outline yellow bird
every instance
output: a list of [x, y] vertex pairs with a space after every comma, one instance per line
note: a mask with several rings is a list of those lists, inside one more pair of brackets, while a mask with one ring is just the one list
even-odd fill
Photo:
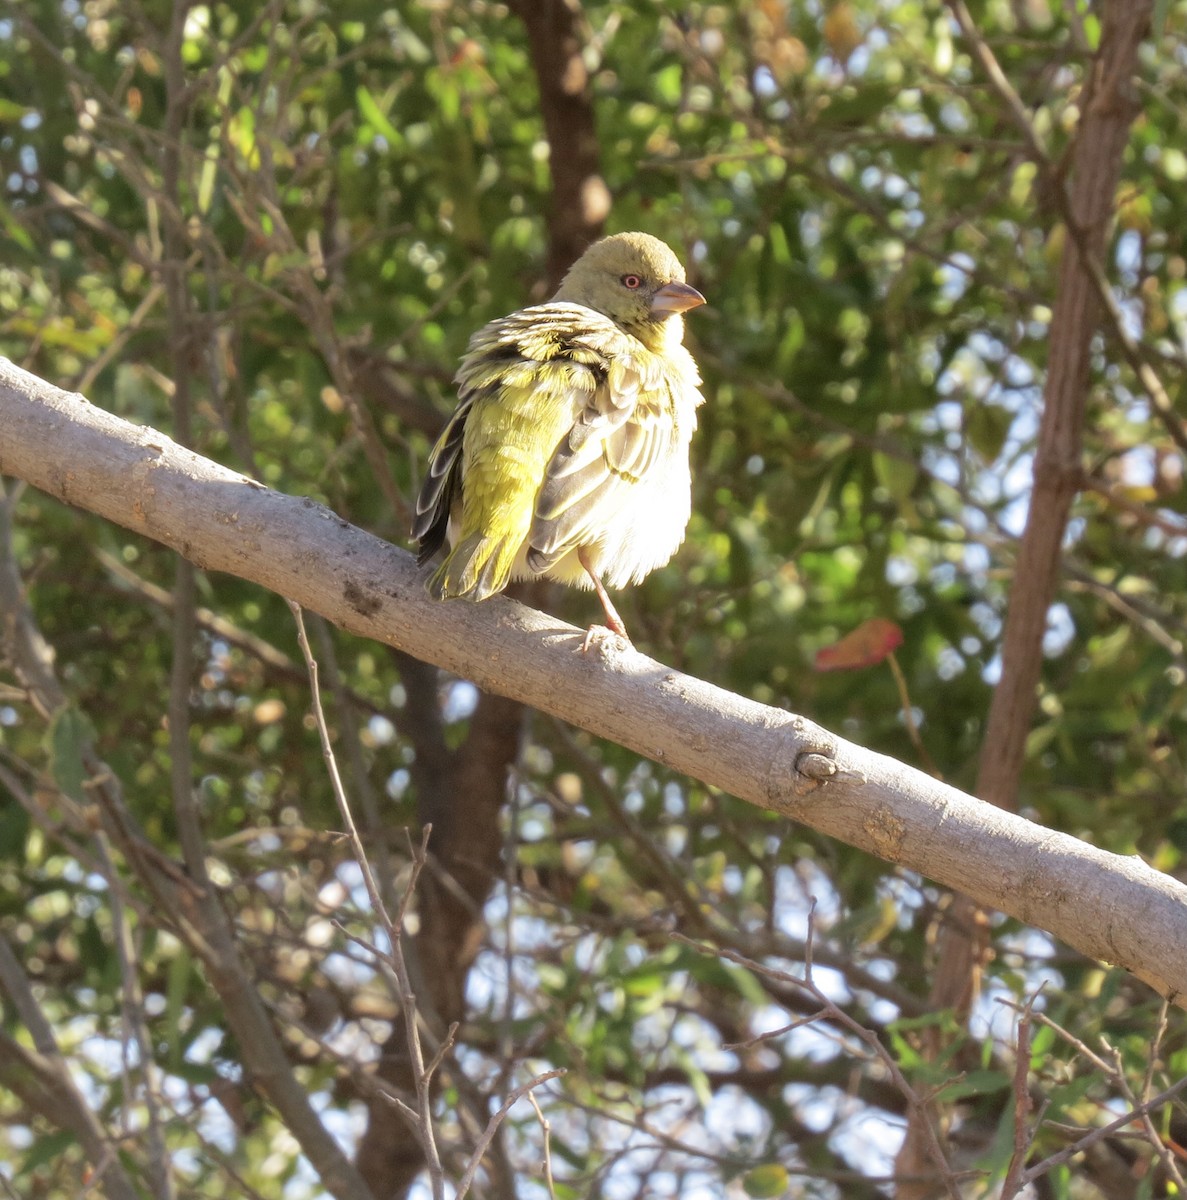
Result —
[[683, 343], [682, 313], [706, 302], [685, 280], [685, 271], [668, 245], [645, 233], [623, 233], [595, 242], [572, 267], [552, 300], [492, 321], [473, 336], [456, 376], [460, 403], [430, 454], [428, 474], [418, 498], [412, 536], [419, 541], [418, 563], [426, 563], [448, 539], [450, 551], [426, 585], [435, 598], [486, 599], [514, 580], [542, 577], [598, 592], [611, 631], [625, 638], [627, 632], [606, 590], [640, 582], [651, 571], [667, 563], [683, 540], [691, 509], [689, 446], [702, 398], [697, 367]]

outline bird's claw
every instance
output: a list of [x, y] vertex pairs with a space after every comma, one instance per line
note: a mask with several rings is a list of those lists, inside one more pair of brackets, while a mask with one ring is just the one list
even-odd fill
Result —
[[586, 654], [595, 641], [601, 641], [608, 637], [619, 638], [621, 650], [634, 647], [626, 631], [625, 626], [620, 622], [603, 625], [595, 624], [590, 626], [585, 635], [581, 647], [581, 653]]

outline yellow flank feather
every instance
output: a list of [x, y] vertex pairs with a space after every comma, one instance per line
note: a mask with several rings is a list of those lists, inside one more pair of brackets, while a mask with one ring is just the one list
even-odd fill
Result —
[[503, 589], [511, 579], [544, 576], [599, 591], [611, 629], [626, 634], [604, 588], [639, 581], [670, 558], [682, 540], [690, 512], [689, 443], [701, 399], [697, 369], [682, 342], [682, 313], [705, 300], [684, 282], [684, 271], [667, 246], [646, 234], [625, 234], [599, 241], [573, 266], [554, 299], [490, 323], [474, 336], [458, 371], [459, 405], [432, 452], [413, 527], [423, 563], [448, 540], [450, 550], [427, 584], [434, 597], [481, 600]]
[[468, 420], [460, 465], [464, 484], [456, 545], [429, 582], [430, 592], [442, 598], [469, 596], [478, 601], [502, 590], [510, 580], [513, 565], [530, 531], [537, 496], [551, 452], [572, 425], [571, 391], [580, 384], [571, 373], [543, 362], [536, 382], [503, 383], [487, 389], [474, 403]]

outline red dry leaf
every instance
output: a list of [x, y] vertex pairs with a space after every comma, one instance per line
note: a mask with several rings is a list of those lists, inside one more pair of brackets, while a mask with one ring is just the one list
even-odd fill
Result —
[[816, 670], [821, 671], [864, 668], [878, 664], [903, 643], [903, 634], [897, 623], [885, 618], [875, 617], [864, 622], [837, 642], [818, 651], [814, 663]]

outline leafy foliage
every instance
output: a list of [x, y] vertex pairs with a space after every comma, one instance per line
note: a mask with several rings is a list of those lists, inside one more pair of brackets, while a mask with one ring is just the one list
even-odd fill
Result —
[[[1065, 219], [1029, 147], [944, 10], [912, 1], [663, 5], [600, 0], [582, 6], [585, 65], [614, 229], [647, 229], [676, 246], [711, 306], [688, 321], [709, 398], [695, 443], [694, 523], [677, 561], [620, 602], [641, 648], [743, 694], [790, 709], [967, 788], [975, 776], [1030, 482]], [[452, 404], [451, 375], [473, 329], [540, 296], [553, 161], [573, 148], [545, 142], [525, 24], [502, 4], [452, 1], [177, 5], [27, 0], [0, 21], [0, 352], [114, 412], [188, 439], [195, 449], [399, 541], [430, 441]], [[536, 1095], [550, 1135], [525, 1100], [513, 1108], [475, 1185], [491, 1196], [885, 1196], [909, 1101], [888, 1062], [966, 1133], [975, 1195], [1002, 1178], [1011, 1155], [1015, 1009], [1043, 983], [1030, 1077], [1048, 1105], [1039, 1156], [1184, 1074], [1181, 1019], [1159, 1031], [1156, 1004], [1141, 986], [1002, 920], [970, 1028], [927, 1009], [934, 940], [947, 902], [931, 885], [534, 715], [494, 832], [504, 863], [461, 887], [479, 898], [480, 943], [455, 946], [465, 1017], [434, 1102], [444, 1161], [454, 1180], [501, 1096], [535, 1072], [567, 1069]], [[48, 717], [7, 624], [0, 701], [0, 928], [86, 1099], [146, 1195], [324, 1195], [304, 1146], [246, 1069], [220, 990], [182, 926], [102, 828], [97, 779], [116, 779], [128, 819], [160, 856], [181, 856], [169, 672], [177, 653], [173, 558], [159, 547], [20, 488], [7, 488], [4, 540], [67, 702]], [[230, 577], [200, 575], [187, 733], [208, 873], [301, 1086], [344, 1145], [401, 1125], [374, 1097], [374, 1061], [400, 1041], [399, 1004], [367, 946], [377, 937], [308, 715], [308, 684], [285, 603]], [[1067, 536], [1019, 802], [1043, 822], [1177, 873], [1187, 841], [1187, 514], [1180, 418], [1160, 418], [1106, 320], [1093, 352], [1082, 489]], [[474, 690], [332, 630], [314, 629], [349, 794], [393, 908], [409, 864], [405, 828], [477, 820], [451, 768], [484, 709]], [[1140, 97], [1106, 265], [1126, 329], [1171, 396], [1181, 395], [1187, 315], [1184, 3], [1174, 0], [1143, 48]], [[986, 2], [973, 11], [1053, 163], [1065, 165], [1100, 24], [1097, 6]], [[77, 1196], [88, 1169], [72, 1127], [0, 1076], [0, 1170], [22, 1194]], [[1148, 1145], [1098, 1142], [1046, 1181], [1051, 1196], [1139, 1194], [1145, 1172], [1163, 1189], [1181, 1113], [1166, 1109]], [[816, 658], [856, 629], [891, 622], [903, 637], [890, 662], [822, 674]], [[31, 1045], [28, 1017], [5, 979], [4, 1038]], [[780, 979], [810, 948], [818, 997]], [[591, 620], [588, 596], [552, 594], [546, 602], [576, 622]], [[839, 1018], [879, 1035], [884, 1058]]]

